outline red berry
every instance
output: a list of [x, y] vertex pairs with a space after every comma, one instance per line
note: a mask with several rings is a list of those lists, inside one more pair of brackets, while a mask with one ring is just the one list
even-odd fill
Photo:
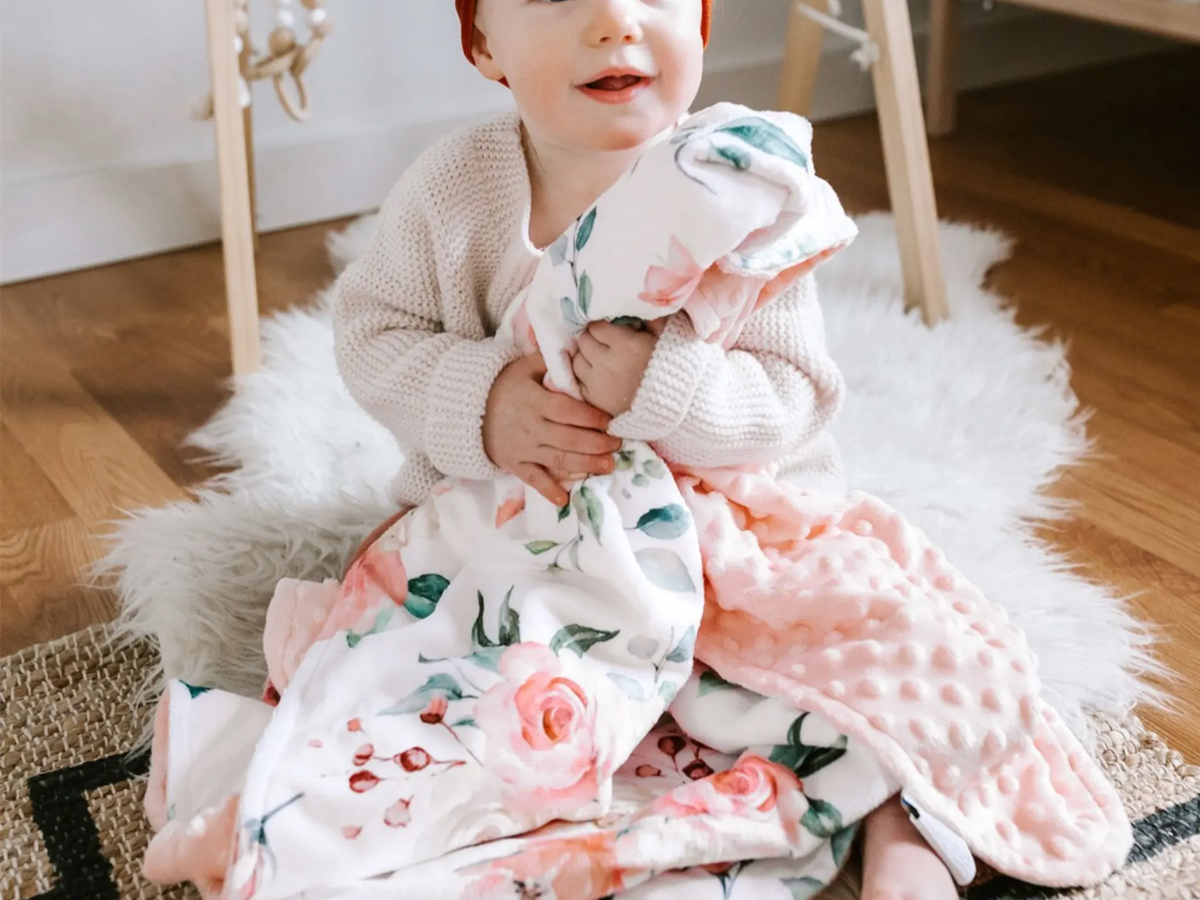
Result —
[[697, 759], [684, 768], [683, 773], [692, 780], [700, 780], [713, 775], [713, 771], [710, 766], [702, 760]]
[[385, 812], [384, 821], [387, 826], [394, 828], [405, 827], [411, 822], [411, 815], [409, 811], [410, 800], [406, 799], [400, 799]]
[[361, 770], [352, 774], [349, 779], [349, 783], [350, 789], [356, 793], [364, 793], [374, 788], [380, 783], [380, 779], [368, 770]]
[[395, 757], [395, 761], [400, 765], [408, 772], [415, 772], [423, 770], [430, 764], [432, 760], [429, 754], [423, 749], [419, 747], [413, 747], [399, 754]]
[[683, 737], [676, 735], [668, 735], [659, 739], [658, 744], [658, 749], [663, 753], [672, 758], [676, 757], [686, 746], [687, 742]]
[[448, 708], [448, 702], [445, 697], [439, 696], [431, 699], [427, 708], [421, 713], [420, 718], [423, 723], [433, 725], [441, 723], [444, 718]]
[[372, 744], [368, 743], [359, 747], [353, 758], [353, 765], [361, 767], [374, 757], [374, 748]]
[[348, 730], [352, 732], [358, 732], [362, 730], [361, 719], [355, 718], [348, 722]]

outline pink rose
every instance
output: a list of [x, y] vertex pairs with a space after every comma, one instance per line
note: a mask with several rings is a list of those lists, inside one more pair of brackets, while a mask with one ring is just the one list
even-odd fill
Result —
[[342, 631], [363, 633], [374, 627], [377, 616], [383, 609], [403, 605], [408, 595], [407, 575], [399, 552], [379, 550], [372, 546], [348, 571], [337, 601], [325, 622], [318, 639], [326, 639]]
[[280, 692], [284, 690], [310, 648], [322, 635], [331, 616], [337, 609], [343, 593], [342, 584], [330, 578], [320, 584], [284, 578], [279, 581], [268, 609], [264, 630], [263, 645], [268, 668], [269, 683], [264, 691], [264, 701], [277, 706]]
[[507, 896], [516, 888], [523, 890], [522, 896], [551, 896], [559, 898], [601, 897], [615, 894], [626, 886], [615, 837], [607, 832], [560, 839], [536, 839], [531, 836], [524, 848], [513, 855], [485, 862], [471, 868], [468, 873], [479, 872], [479, 876], [466, 890], [463, 897], [473, 900], [486, 897]]
[[802, 793], [802, 783], [791, 770], [756, 755], [742, 757], [733, 768], [714, 775], [708, 783], [715, 792], [736, 807], [751, 808], [763, 813], [772, 811], [776, 806], [781, 792], [790, 790]]
[[525, 643], [512, 646], [500, 658], [499, 671], [505, 680], [488, 691], [478, 702], [475, 719], [488, 738], [484, 768], [502, 782], [506, 802], [514, 812], [531, 814], [539, 822], [576, 815], [597, 796], [599, 779], [594, 731], [595, 713], [592, 700], [576, 682], [562, 676], [562, 664], [556, 655], [544, 645]]
[[791, 770], [756, 755], [743, 756], [732, 768], [679, 788], [655, 801], [652, 812], [678, 816], [736, 816], [757, 819], [774, 817], [775, 809], [783, 803], [794, 807], [803, 796], [803, 784]]
[[652, 266], [648, 269], [643, 290], [639, 297], [640, 301], [659, 307], [677, 307], [689, 298], [697, 288], [705, 272], [688, 249], [676, 238], [672, 236], [666, 266]]

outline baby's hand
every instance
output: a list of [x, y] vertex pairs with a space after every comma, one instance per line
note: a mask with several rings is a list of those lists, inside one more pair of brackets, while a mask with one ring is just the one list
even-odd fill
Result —
[[642, 331], [602, 321], [592, 323], [579, 339], [579, 350], [573, 361], [573, 371], [581, 387], [583, 396], [591, 405], [615, 417], [627, 412], [631, 407], [655, 348], [661, 328], [661, 322], [649, 323], [649, 330]]
[[557, 506], [564, 506], [570, 499], [561, 482], [584, 476], [609, 474], [614, 468], [613, 453], [620, 449], [622, 441], [605, 433], [612, 417], [589, 404], [547, 389], [541, 384], [547, 369], [539, 354], [513, 362], [501, 372], [491, 389], [483, 424], [484, 450], [497, 466], [521, 479]]

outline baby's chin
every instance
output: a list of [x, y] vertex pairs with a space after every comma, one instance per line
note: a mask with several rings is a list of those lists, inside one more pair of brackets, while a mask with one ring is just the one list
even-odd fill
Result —
[[648, 145], [661, 135], [674, 124], [675, 120], [663, 117], [661, 122], [657, 117], [652, 120], [638, 118], [625, 121], [600, 121], [591, 123], [589, 127], [578, 127], [575, 139], [571, 143], [580, 149], [592, 152], [617, 152], [633, 150]]

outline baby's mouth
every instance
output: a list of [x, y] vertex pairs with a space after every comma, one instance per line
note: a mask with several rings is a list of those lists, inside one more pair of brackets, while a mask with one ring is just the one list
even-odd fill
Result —
[[600, 78], [585, 85], [588, 89], [599, 91], [619, 92], [635, 86], [640, 85], [649, 81], [647, 77], [635, 74], [626, 74], [622, 75], [611, 75]]
[[636, 71], [624, 71], [616, 70], [608, 73], [580, 86], [578, 90], [596, 102], [617, 106], [631, 103], [649, 87], [655, 78]]

